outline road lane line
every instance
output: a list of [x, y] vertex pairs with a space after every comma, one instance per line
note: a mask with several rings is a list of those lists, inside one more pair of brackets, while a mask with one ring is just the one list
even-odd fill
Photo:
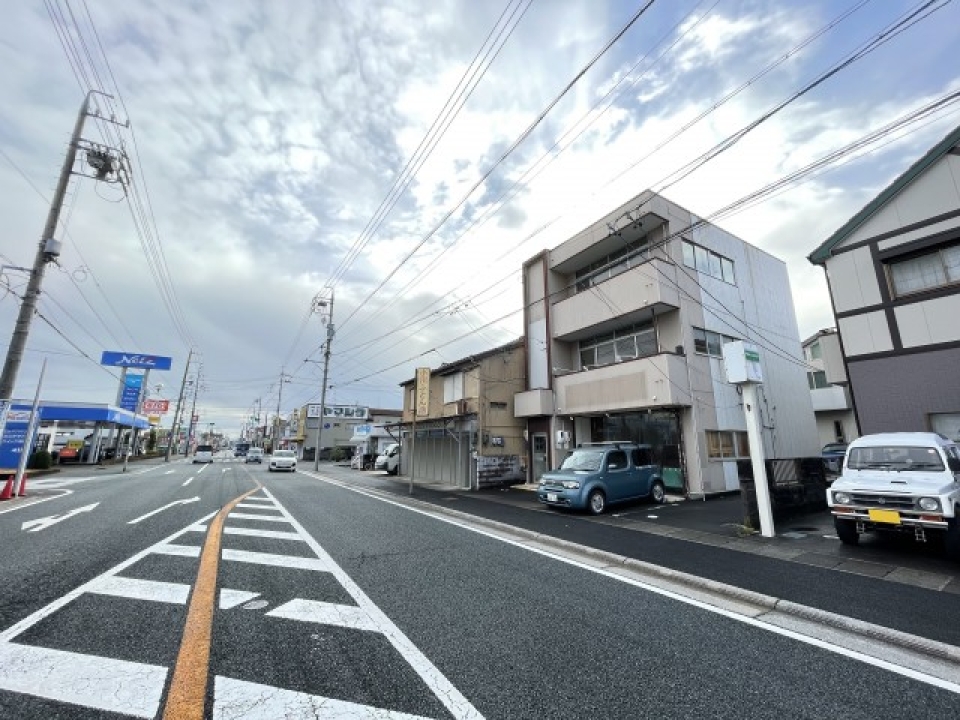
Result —
[[429, 720], [425, 717], [386, 709], [372, 707], [345, 701], [220, 676], [216, 676], [214, 683], [214, 695], [213, 720], [276, 720], [280, 718], [310, 718], [314, 720], [344, 720], [350, 718], [364, 718], [372, 720]]
[[186, 481], [182, 483], [183, 487], [187, 486], [194, 480], [195, 476], [190, 476]]
[[89, 588], [89, 592], [103, 595], [184, 605], [189, 597], [190, 585], [181, 583], [174, 583], [119, 576], [112, 576], [101, 580]]
[[231, 549], [222, 549], [222, 560], [265, 565], [326, 572], [328, 568], [326, 564], [318, 558], [301, 557]]
[[332, 625], [354, 629], [370, 631], [379, 631], [378, 627], [366, 612], [361, 607], [295, 598], [266, 613], [267, 616], [318, 624]]
[[223, 588], [220, 590], [219, 603], [219, 609], [230, 609], [256, 598], [261, 593]]
[[153, 552], [157, 554], [187, 557], [199, 557], [201, 548], [197, 546], [166, 543], [155, 547]]
[[297, 532], [275, 531], [263, 530], [250, 528], [224, 527], [223, 532], [229, 535], [237, 535], [258, 537], [265, 538], [294, 540], [299, 541], [305, 541]]
[[64, 497], [75, 492], [72, 490], [62, 489], [58, 495], [40, 497], [32, 500], [21, 503], [15, 503], [13, 506], [0, 510], [0, 514], [3, 514], [24, 509], [28, 507], [52, 500]]
[[160, 703], [168, 668], [109, 658], [5, 642], [0, 644], [0, 689], [139, 718], [154, 718]]
[[257, 504], [241, 503], [236, 507], [239, 509], [243, 509], [263, 511], [269, 511], [278, 512], [275, 507], [271, 505]]
[[196, 497], [173, 501], [128, 522], [127, 524], [136, 524], [174, 506], [189, 504], [200, 500], [199, 496], [194, 496]]
[[232, 512], [229, 517], [232, 520], [238, 519], [257, 520], [261, 520], [271, 522], [276, 522], [287, 523], [288, 521], [281, 516], [273, 515], [267, 515], [237, 512]]
[[179, 652], [175, 665], [162, 716], [163, 720], [203, 720], [205, 699], [209, 672], [209, 664], [216, 593], [218, 564], [225, 519], [237, 504], [258, 489], [254, 488], [229, 502], [212, 519], [201, 553], [198, 572], [191, 596]]
[[437, 698], [457, 720], [482, 720], [483, 716], [469, 701], [363, 591], [357, 584], [334, 560], [324, 549], [276, 499], [268, 489], [264, 488], [263, 493], [275, 501], [278, 508], [317, 556], [329, 567], [329, 571], [350, 595], [360, 608], [366, 612], [377, 629], [390, 643], [405, 660]]

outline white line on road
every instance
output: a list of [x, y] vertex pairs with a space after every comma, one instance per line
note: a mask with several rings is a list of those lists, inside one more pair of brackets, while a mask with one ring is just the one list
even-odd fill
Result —
[[167, 509], [175, 506], [188, 504], [201, 500], [198, 496], [191, 498], [174, 501], [130, 521], [126, 524], [135, 524]]
[[89, 592], [103, 595], [176, 604], [185, 604], [188, 598], [191, 586], [186, 584], [165, 582], [119, 576], [103, 577], [89, 589]]
[[[329, 567], [329, 571], [351, 596], [359, 608], [367, 614], [376, 629], [385, 637], [453, 716], [459, 720], [482, 720], [483, 716], [469, 701], [360, 588], [356, 583], [334, 560], [324, 549], [278, 501], [276, 505], [317, 556]], [[276, 502], [276, 498], [264, 487], [263, 493]]]
[[[231, 561], [307, 570], [324, 572], [328, 570], [327, 566], [317, 557], [303, 557], [230, 549], [224, 548], [222, 552], [222, 560]], [[197, 557], [199, 554], [199, 548], [197, 548]], [[185, 549], [187, 546], [179, 546]]]
[[190, 476], [186, 481], [182, 483], [183, 487], [187, 486], [194, 480], [195, 476]]
[[73, 490], [62, 489], [59, 494], [48, 496], [39, 497], [23, 503], [16, 503], [10, 507], [0, 510], [0, 515], [18, 510], [22, 510], [41, 503], [61, 498], [73, 493]]
[[152, 719], [158, 710], [168, 668], [138, 663], [14, 643], [0, 643], [0, 689], [93, 708], [125, 715]]
[[269, 522], [276, 522], [287, 523], [288, 521], [281, 516], [271, 515], [266, 515], [238, 512], [231, 512], [228, 517], [232, 520], [238, 519], [255, 520], [261, 520]]
[[172, 474], [176, 472], [175, 470], [169, 470], [164, 473], [166, 475]]
[[98, 506], [100, 502], [96, 502], [79, 508], [76, 508], [60, 515], [55, 515], [37, 519], [26, 521], [21, 525], [21, 530], [36, 532], [47, 528], [81, 513], [90, 512]]
[[[711, 604], [622, 574], [589, 564], [553, 552], [541, 546], [534, 546], [520, 540], [511, 539], [472, 525], [422, 509], [409, 506], [390, 498], [382, 497], [366, 490], [337, 481], [329, 477], [311, 473], [305, 473], [309, 476], [335, 486], [475, 533], [588, 571], [710, 612], [725, 617], [843, 656], [955, 693], [960, 694], [960, 683], [954, 682], [936, 674], [893, 663], [843, 645], [824, 641], [816, 637], [776, 625], [770, 622]], [[917, 666], [933, 665], [939, 662], [925, 655]], [[879, 641], [886, 649], [883, 654], [890, 655], [889, 645]], [[955, 665], [951, 664], [946, 673], [955, 673]], [[818, 632], [825, 633], [824, 628], [820, 627]], [[294, 519], [294, 526], [299, 527]]]
[[295, 532], [277, 531], [264, 530], [248, 528], [224, 527], [223, 534], [234, 535], [251, 536], [255, 537], [304, 541], [304, 538]]
[[375, 631], [380, 630], [367, 613], [360, 607], [295, 598], [266, 613], [267, 616], [312, 623], [331, 625], [367, 631]]
[[167, 543], [166, 544], [155, 546], [153, 552], [157, 554], [186, 557], [199, 557], [201, 548], [198, 546], [191, 546]]
[[272, 504], [268, 505], [260, 503], [252, 503], [242, 502], [235, 507], [239, 508], [276, 511], [276, 508]]
[[257, 592], [245, 591], [224, 588], [220, 590], [219, 605], [220, 609], [230, 609], [251, 600], [259, 595]]
[[279, 718], [310, 718], [314, 720], [343, 720], [347, 718], [364, 718], [372, 720], [428, 720], [424, 717], [380, 708], [375, 708], [354, 703], [220, 676], [216, 676], [214, 682], [214, 695], [213, 720], [275, 720]]

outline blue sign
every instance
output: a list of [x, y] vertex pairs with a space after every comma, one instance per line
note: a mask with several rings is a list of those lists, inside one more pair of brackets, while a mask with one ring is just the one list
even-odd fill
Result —
[[[7, 469], [17, 469], [24, 447], [27, 443], [27, 434], [31, 410], [29, 406], [13, 406], [8, 413], [7, 420], [0, 443], [0, 467]], [[36, 430], [40, 427], [38, 421], [31, 442], [35, 439]]]
[[142, 389], [144, 376], [142, 375], [132, 375], [129, 374], [125, 377], [125, 381], [121, 396], [120, 407], [125, 410], [136, 412]]
[[101, 359], [101, 365], [120, 367], [130, 367], [159, 370], [169, 370], [172, 365], [172, 358], [168, 357], [130, 353], [107, 351], [103, 351]]

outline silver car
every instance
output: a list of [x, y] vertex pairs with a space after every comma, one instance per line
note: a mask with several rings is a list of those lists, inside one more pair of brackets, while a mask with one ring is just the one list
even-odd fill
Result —
[[271, 455], [268, 470], [273, 471], [287, 470], [292, 472], [296, 471], [297, 463], [296, 453], [291, 450], [276, 450]]

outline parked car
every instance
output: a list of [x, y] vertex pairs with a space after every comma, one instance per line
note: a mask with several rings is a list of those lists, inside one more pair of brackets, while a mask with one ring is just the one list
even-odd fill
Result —
[[247, 451], [244, 463], [255, 463], [262, 464], [264, 454], [262, 448], [258, 447], [250, 447]]
[[193, 464], [200, 463], [209, 463], [213, 462], [213, 458], [214, 450], [212, 445], [198, 445], [196, 448], [193, 460]]
[[949, 556], [960, 561], [960, 447], [937, 433], [904, 433], [868, 434], [850, 443], [842, 472], [827, 492], [827, 501], [834, 518], [836, 533], [843, 544], [856, 545], [865, 532], [908, 533], [922, 543], [935, 536], [942, 536]]
[[385, 470], [388, 475], [395, 475], [399, 472], [400, 458], [400, 446], [397, 442], [387, 446], [381, 454], [375, 459], [374, 466], [374, 470]]
[[268, 471], [281, 470], [287, 470], [292, 472], [296, 471], [297, 465], [297, 460], [296, 453], [292, 450], [281, 450], [274, 451], [271, 455], [268, 467]]
[[647, 497], [658, 503], [664, 502], [665, 492], [659, 466], [653, 464], [650, 446], [627, 443], [610, 443], [577, 447], [563, 462], [559, 469], [545, 473], [540, 479], [537, 492], [539, 501], [551, 507], [585, 509], [596, 515], [604, 513], [608, 505]]
[[825, 470], [830, 473], [839, 474], [842, 468], [844, 458], [848, 447], [847, 443], [829, 443], [822, 448], [821, 455]]

